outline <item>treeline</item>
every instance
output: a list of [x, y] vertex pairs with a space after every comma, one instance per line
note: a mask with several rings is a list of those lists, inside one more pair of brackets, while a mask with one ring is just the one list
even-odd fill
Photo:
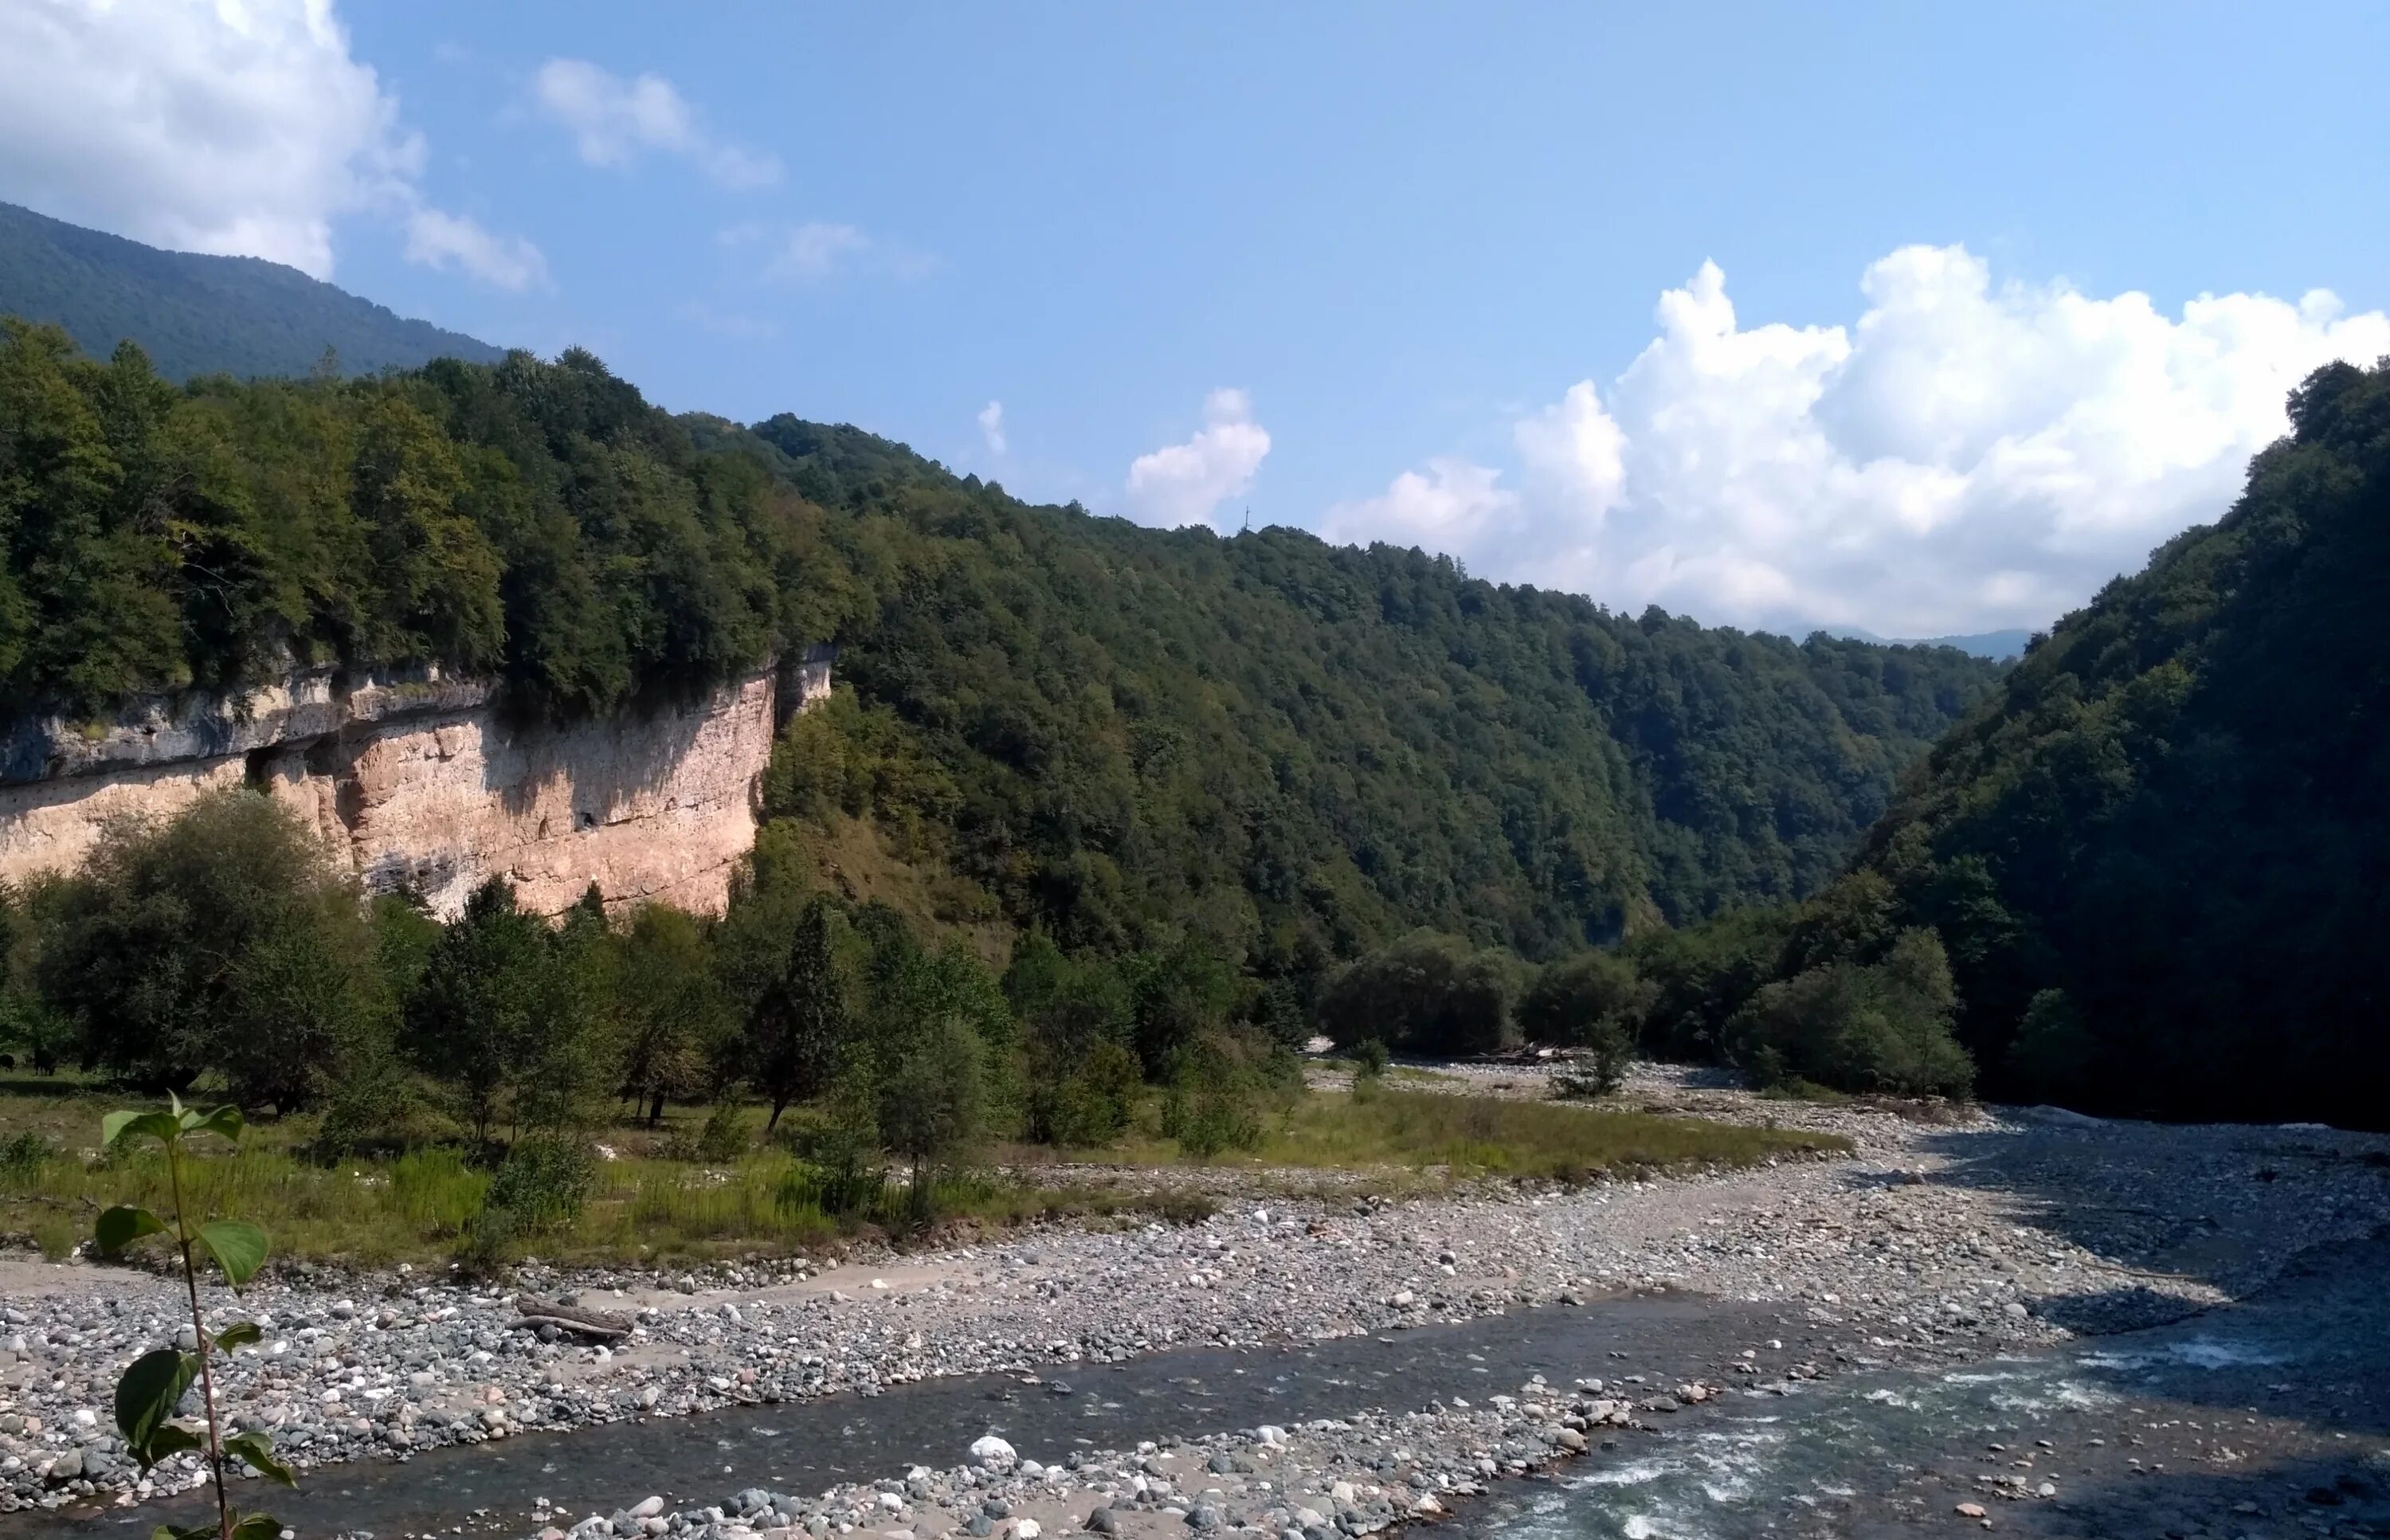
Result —
[[1580, 1050], [1575, 1084], [1589, 1093], [1614, 1089], [1632, 1058], [1730, 1064], [1759, 1086], [1902, 1096], [1967, 1096], [1973, 1086], [1973, 1064], [1953, 1032], [1959, 1002], [1948, 958], [1932, 929], [1898, 926], [1886, 885], [1857, 878], [1805, 904], [1738, 911], [1701, 927], [1644, 932], [1619, 949], [1587, 950], [1536, 967], [1506, 952], [1423, 930], [1363, 956], [1328, 980], [1317, 1006], [1316, 1025], [1343, 1048], [1370, 1045], [1434, 1057], [1482, 1055], [1525, 1045]]
[[142, 691], [253, 684], [306, 664], [366, 669], [425, 664], [502, 678], [517, 710], [564, 715], [616, 710], [642, 697], [692, 693], [750, 667], [777, 646], [825, 633], [827, 622], [803, 613], [804, 515], [750, 458], [696, 454], [687, 434], [579, 351], [548, 365], [520, 353], [491, 366], [447, 361], [370, 379], [162, 380], [130, 342], [104, 365], [84, 359], [63, 330], [0, 319], [0, 710], [97, 713]]
[[1288, 1084], [1291, 1062], [1255, 1015], [1256, 989], [1214, 959], [1189, 952], [1070, 956], [1041, 934], [1024, 938], [1000, 973], [966, 946], [927, 939], [890, 907], [826, 895], [767, 839], [749, 860], [721, 918], [647, 904], [610, 916], [594, 893], [556, 920], [523, 910], [503, 879], [490, 879], [444, 923], [405, 892], [367, 898], [290, 813], [256, 790], [213, 792], [169, 822], [111, 825], [83, 871], [7, 894], [0, 1033], [45, 1067], [70, 1061], [136, 1089], [186, 1091], [200, 1083], [256, 1111], [316, 1114], [328, 1152], [448, 1142], [488, 1152], [553, 1139], [627, 1116], [655, 1126], [670, 1105], [767, 1104], [770, 1133], [791, 1107], [808, 1108], [811, 1136], [852, 1156], [888, 1154], [920, 1173], [964, 1160], [989, 1138], [1095, 1145], [1124, 1131], [1149, 1083], [1165, 1087], [1163, 1133], [1203, 1153], [1258, 1136], [1253, 1098]]
[[1652, 997], [1638, 1035], [1648, 1052], [1736, 1061], [1766, 1080], [1796, 1077], [1844, 1088], [1961, 1089], [2123, 1115], [2390, 1125], [2390, 984], [2380, 938], [2390, 920], [2390, 674], [2376, 610], [2390, 566], [2390, 360], [2368, 371], [2339, 363], [2316, 372], [2291, 395], [2292, 435], [2255, 457], [2244, 494], [2220, 522], [2178, 535], [2035, 644], [1992, 696], [1912, 771], [1850, 870], [1802, 905], [1733, 910], [1698, 926], [1639, 937], [1626, 948]]
[[945, 895], [934, 921], [970, 920], [1111, 958], [1202, 951], [1299, 1015], [1342, 962], [1421, 926], [1542, 960], [1733, 905], [1798, 899], [1831, 879], [1891, 796], [1895, 774], [1985, 692], [1997, 671], [1955, 650], [1742, 635], [1651, 611], [1630, 619], [1571, 596], [1484, 583], [1418, 551], [1336, 549], [1298, 532], [1162, 532], [1020, 501], [854, 430], [666, 416], [585, 353], [430, 366], [371, 379], [161, 381], [135, 347], [92, 364], [58, 330], [8, 323], [0, 345], [0, 710], [92, 715], [140, 691], [253, 683], [302, 662], [354, 672], [423, 664], [496, 676], [508, 711], [559, 716], [625, 711], [696, 691], [804, 643], [840, 643], [841, 697], [775, 770], [776, 808], [817, 831], [854, 819]]
[[2170, 540], [2139, 574], [2116, 580], [2032, 649], [1985, 706], [1944, 739], [1907, 782], [1842, 887], [1883, 905], [1889, 928], [1930, 927], [1943, 939], [1963, 1005], [1957, 1027], [1990, 1093], [2119, 1113], [2390, 1124], [2390, 982], [2383, 940], [2390, 918], [2390, 660], [2379, 610], [2390, 567], [2390, 359], [2369, 370], [2337, 363], [2315, 372], [2289, 398], [2293, 433], [2254, 458], [2244, 494], [2221, 520]]

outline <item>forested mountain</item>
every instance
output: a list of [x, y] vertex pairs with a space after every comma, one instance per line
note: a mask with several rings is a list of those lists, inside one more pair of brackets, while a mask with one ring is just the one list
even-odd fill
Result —
[[2368, 372], [2339, 363], [2317, 372], [2291, 397], [2292, 435], [2255, 456], [2243, 496], [2219, 522], [2181, 534], [2062, 622], [1909, 776], [1849, 875], [1799, 921], [1787, 974], [1837, 953], [1879, 953], [1907, 928], [1932, 926], [1946, 945], [1960, 1005], [1958, 1026], [1989, 1092], [2102, 1110], [2187, 1116], [2319, 1118], [2378, 1128], [2390, 1119], [2390, 654], [2382, 642], [2380, 606], [2390, 579], [2390, 361]]
[[160, 372], [173, 380], [218, 370], [243, 377], [307, 374], [331, 348], [347, 373], [374, 373], [387, 367], [412, 368], [443, 356], [494, 364], [503, 351], [463, 335], [407, 318], [284, 265], [258, 259], [167, 251], [46, 217], [20, 207], [0, 202], [0, 313], [60, 326], [92, 356], [105, 358], [123, 338], [137, 339]]
[[1267, 978], [1315, 980], [1330, 960], [1421, 924], [1545, 956], [1647, 922], [1805, 893], [1831, 877], [1888, 800], [1895, 773], [1984, 693], [1996, 671], [1956, 651], [1747, 635], [1652, 612], [1627, 619], [1574, 597], [1485, 584], [1416, 551], [1337, 549], [1298, 532], [1162, 532], [1018, 500], [852, 429], [669, 417], [585, 354], [433, 365], [385, 379], [161, 381], [135, 348], [90, 364], [60, 331], [11, 323], [0, 350], [0, 697], [8, 709], [96, 710], [136, 689], [253, 680], [302, 659], [354, 666], [426, 661], [501, 675], [517, 711], [572, 716], [701, 689], [793, 645], [839, 641], [842, 705], [801, 723], [771, 781], [772, 809], [819, 824], [862, 819], [903, 859], [948, 873], [979, 911], [1099, 952], [1192, 941]]
[[1999, 661], [2007, 661], [2022, 655], [2029, 643], [2032, 633], [2021, 628], [1911, 639], [1886, 638], [1863, 629], [1846, 627], [1832, 631], [1832, 635], [1857, 640], [1899, 645], [1955, 648], [1970, 654]]

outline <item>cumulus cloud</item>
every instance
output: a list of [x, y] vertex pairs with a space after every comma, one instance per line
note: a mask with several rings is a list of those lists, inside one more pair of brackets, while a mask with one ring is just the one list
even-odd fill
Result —
[[987, 447], [994, 454], [1001, 456], [1007, 453], [1008, 443], [1004, 424], [1004, 410], [1000, 401], [991, 400], [977, 416], [977, 421]]
[[1430, 461], [1425, 471], [1405, 471], [1378, 497], [1338, 503], [1329, 510], [1319, 533], [1338, 542], [1386, 542], [1466, 555], [1503, 537], [1517, 520], [1521, 506], [1517, 493], [1498, 485], [1499, 471], [1461, 459], [1440, 456]]
[[7, 59], [8, 89], [0, 92], [0, 183], [13, 198], [58, 217], [178, 250], [267, 257], [325, 278], [334, 271], [334, 219], [365, 211], [395, 216], [405, 228], [409, 256], [501, 282], [542, 269], [529, 242], [478, 232], [470, 221], [430, 207], [418, 187], [427, 152], [370, 67], [354, 59], [329, 0], [12, 0], [0, 6], [0, 58]]
[[573, 134], [581, 158], [590, 165], [616, 169], [628, 168], [643, 152], [653, 151], [685, 159], [716, 185], [736, 190], [769, 186], [780, 180], [781, 167], [777, 158], [715, 136], [703, 127], [696, 111], [667, 79], [648, 72], [626, 80], [587, 60], [559, 58], [547, 60], [534, 76], [533, 97], [542, 111]]
[[1227, 527], [1220, 505], [1249, 491], [1260, 465], [1271, 447], [1270, 436], [1253, 417], [1250, 397], [1242, 389], [1220, 388], [1208, 394], [1203, 409], [1204, 426], [1185, 443], [1165, 446], [1137, 457], [1130, 467], [1125, 489], [1132, 515], [1140, 522], [1166, 528], [1200, 522]]
[[1743, 325], [1715, 263], [1660, 298], [1656, 337], [1605, 391], [1587, 379], [1511, 428], [1520, 481], [1506, 490], [1491, 468], [1444, 460], [1399, 477], [1382, 496], [1332, 509], [1326, 524], [1342, 538], [1379, 536], [1450, 550], [1487, 575], [1572, 588], [1629, 609], [1654, 602], [1709, 620], [1784, 629], [1851, 624], [1891, 635], [1929, 635], [2046, 623], [2184, 527], [2217, 517], [2239, 491], [2248, 456], [2287, 430], [2286, 391], [2319, 363], [2390, 354], [2390, 316], [2350, 313], [2328, 291], [2289, 302], [2258, 294], [2203, 295], [2171, 316], [2140, 293], [2090, 297], [2062, 282], [1995, 284], [1987, 264], [1962, 247], [1896, 250], [1864, 273], [1861, 314], [1850, 326]]
[[545, 259], [536, 247], [523, 237], [495, 236], [469, 218], [418, 205], [407, 218], [405, 258], [443, 271], [453, 265], [495, 286], [517, 291], [545, 284], [548, 276]]

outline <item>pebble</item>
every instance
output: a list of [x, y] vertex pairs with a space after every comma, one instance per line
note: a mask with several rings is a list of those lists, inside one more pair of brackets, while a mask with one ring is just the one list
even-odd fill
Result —
[[[271, 1323], [266, 1341], [217, 1362], [222, 1402], [303, 1469], [603, 1421], [884, 1389], [933, 1376], [1002, 1371], [1051, 1383], [1066, 1368], [1181, 1346], [1235, 1347], [1400, 1329], [1609, 1291], [1670, 1287], [1766, 1301], [1875, 1339], [1883, 1356], [1913, 1349], [1955, 1357], [2065, 1339], [2071, 1327], [2139, 1324], [2129, 1315], [2215, 1303], [2260, 1285], [2302, 1247], [2390, 1223], [2390, 1187], [2358, 1157], [2389, 1149], [2377, 1137], [2315, 1130], [2059, 1123], [1970, 1113], [1938, 1125], [1852, 1106], [1761, 1102], [1682, 1074], [1638, 1066], [1625, 1095], [1646, 1105], [1845, 1134], [1857, 1158], [1567, 1188], [1492, 1183], [1402, 1203], [1335, 1196], [1334, 1177], [1317, 1173], [1319, 1197], [1253, 1205], [1250, 1176], [1229, 1168], [1134, 1173], [1134, 1181], [1202, 1190], [1223, 1208], [1206, 1223], [1111, 1229], [1034, 1228], [955, 1251], [910, 1255], [906, 1288], [885, 1288], [892, 1252], [857, 1244], [843, 1264], [865, 1282], [832, 1290], [817, 1257], [718, 1264], [699, 1273], [565, 1272], [527, 1263], [515, 1287], [551, 1295], [576, 1292], [636, 1315], [632, 1340], [610, 1348], [520, 1330], [510, 1290], [392, 1274], [289, 1267], [255, 1279], [244, 1298], [203, 1290], [211, 1331], [241, 1318]], [[0, 1512], [67, 1500], [48, 1474], [71, 1449], [114, 1454], [103, 1405], [122, 1366], [189, 1326], [178, 1289], [149, 1274], [69, 1266], [0, 1300]], [[2225, 1267], [2153, 1279], [2145, 1264], [2191, 1223], [2239, 1239]], [[1954, 1127], [1983, 1138], [1964, 1157], [1971, 1174], [2000, 1169], [2005, 1182], [1942, 1180]], [[177, 1455], [149, 1475], [161, 1494], [198, 1484], [198, 1462]], [[97, 1493], [129, 1489], [140, 1475], [122, 1457], [87, 1481]], [[1680, 1404], [1662, 1387], [1612, 1385], [1605, 1400]], [[1467, 1069], [1456, 1083], [1487, 1089], [1521, 1072]], [[2013, 1201], [2018, 1190], [2067, 1217], [2046, 1226]], [[1802, 1371], [1754, 1352], [1751, 1381]], [[1478, 1480], [1475, 1455], [1461, 1452], [1446, 1473]]]

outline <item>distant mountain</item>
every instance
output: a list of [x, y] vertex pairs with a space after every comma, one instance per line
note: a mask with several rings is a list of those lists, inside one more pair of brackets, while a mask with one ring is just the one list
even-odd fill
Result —
[[1829, 634], [1842, 638], [1890, 645], [1950, 647], [1969, 654], [1999, 661], [2011, 661], [2023, 655], [2032, 632], [2023, 628], [1921, 638], [1887, 638], [1856, 626], [1833, 629]]
[[146, 349], [160, 373], [176, 380], [219, 371], [244, 377], [305, 375], [330, 346], [346, 374], [372, 374], [388, 367], [412, 368], [443, 355], [488, 364], [504, 357], [504, 349], [405, 317], [287, 266], [259, 259], [173, 252], [63, 223], [14, 205], [0, 203], [0, 313], [60, 325], [94, 357], [104, 358], [126, 337]]

